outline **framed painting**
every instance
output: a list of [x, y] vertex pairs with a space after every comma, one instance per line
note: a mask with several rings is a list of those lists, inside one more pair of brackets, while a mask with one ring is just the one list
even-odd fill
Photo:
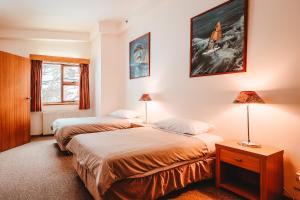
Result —
[[150, 37], [151, 37], [150, 33], [148, 33], [130, 42], [129, 47], [129, 54], [130, 75], [130, 79], [132, 79], [150, 76]]
[[191, 23], [190, 58], [190, 77], [196, 77], [231, 73], [246, 72], [247, 50], [247, 20], [248, 0], [231, 0], [214, 8], [192, 18]]

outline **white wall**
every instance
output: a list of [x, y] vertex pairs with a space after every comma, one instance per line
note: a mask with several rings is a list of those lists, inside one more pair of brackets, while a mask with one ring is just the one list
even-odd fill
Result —
[[[29, 57], [29, 54], [36, 54], [47, 55], [68, 57], [83, 58], [90, 58], [90, 43], [88, 42], [55, 41], [33, 40], [6, 39], [0, 39], [0, 47], [1, 51], [5, 51], [11, 53], [26, 57]], [[31, 113], [31, 135], [37, 135], [42, 134], [42, 113]], [[81, 115], [89, 116], [94, 115], [93, 108], [94, 108], [94, 87], [95, 73], [93, 67], [90, 67], [90, 79], [91, 107], [92, 109], [87, 111], [82, 111]], [[77, 106], [47, 106], [42, 109], [48, 111], [59, 110], [78, 110]]]
[[66, 57], [85, 58], [90, 58], [90, 42], [76, 42], [66, 41], [68, 42], [60, 41], [56, 41], [34, 40], [4, 39], [0, 38], [1, 46], [1, 50], [10, 52], [25, 57], [29, 57], [29, 54], [51, 55], [58, 56]]
[[96, 77], [95, 82], [95, 108], [96, 116], [102, 116], [108, 114], [114, 110], [122, 108], [124, 104], [124, 81], [123, 75], [125, 71], [122, 67], [123, 61], [119, 58], [121, 58], [124, 52], [123, 46], [122, 39], [119, 34], [121, 27], [121, 23], [117, 21], [100, 21], [90, 33], [91, 41], [91, 65], [94, 65]]
[[91, 40], [91, 50], [90, 65], [94, 70], [94, 81], [95, 79], [94, 88], [94, 106], [95, 116], [101, 116], [101, 95], [102, 97], [101, 88], [101, 78], [102, 80], [101, 73], [101, 35], [97, 30], [96, 32], [92, 39]]
[[124, 79], [123, 74], [128, 71], [119, 66], [123, 64], [120, 58], [124, 51], [121, 44], [121, 38], [116, 34], [103, 34], [102, 37], [101, 47], [102, 55], [102, 63], [101, 78], [102, 82], [101, 83], [102, 87], [101, 92], [102, 101], [101, 102], [101, 114], [104, 115], [109, 113], [115, 110], [122, 108], [124, 101], [123, 102], [124, 96], [124, 91], [123, 87]]
[[[143, 104], [137, 101], [142, 93], [148, 92], [152, 95], [154, 100], [149, 106], [150, 121], [154, 121], [170, 115], [176, 115], [211, 122], [216, 126], [216, 132], [227, 139], [246, 139], [246, 111], [244, 106], [231, 103], [240, 90], [256, 90], [269, 104], [251, 106], [251, 133], [252, 139], [265, 145], [270, 145], [285, 149], [284, 173], [285, 177], [284, 183], [287, 190], [293, 194], [293, 186], [297, 185], [295, 178], [295, 172], [300, 170], [300, 156], [299, 152], [300, 130], [300, 81], [299, 77], [300, 71], [300, 39], [299, 14], [300, 0], [294, 0], [285, 1], [279, 0], [251, 0], [249, 7], [248, 44], [248, 69], [246, 73], [233, 74], [193, 78], [189, 78], [189, 62], [190, 18], [226, 1], [223, 0], [200, 1], [196, 0], [184, 1], [180, 0], [165, 0], [160, 5], [129, 25], [129, 29], [122, 36], [124, 52], [122, 57], [124, 74], [125, 105], [130, 108], [139, 110], [143, 113]], [[151, 32], [151, 77], [129, 80], [128, 75], [128, 45], [130, 41], [148, 32]]]

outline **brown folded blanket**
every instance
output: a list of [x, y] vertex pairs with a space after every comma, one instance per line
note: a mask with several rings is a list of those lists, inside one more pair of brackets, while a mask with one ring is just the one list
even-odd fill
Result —
[[61, 150], [66, 151], [65, 147], [74, 136], [79, 134], [83, 134], [99, 132], [111, 131], [119, 129], [125, 129], [134, 127], [131, 123], [122, 121], [123, 122], [106, 123], [92, 124], [88, 124], [72, 125], [63, 127], [55, 131], [55, 137], [60, 146]]

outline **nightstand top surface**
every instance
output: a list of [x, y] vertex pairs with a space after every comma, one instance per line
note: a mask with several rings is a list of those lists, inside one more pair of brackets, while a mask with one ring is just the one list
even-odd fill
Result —
[[259, 148], [257, 148], [245, 147], [238, 144], [238, 141], [234, 140], [228, 140], [230, 141], [226, 141], [218, 143], [216, 144], [219, 145], [235, 149], [252, 153], [257, 154], [263, 156], [269, 156], [273, 154], [278, 153], [284, 150], [278, 148], [265, 145], [263, 145]]

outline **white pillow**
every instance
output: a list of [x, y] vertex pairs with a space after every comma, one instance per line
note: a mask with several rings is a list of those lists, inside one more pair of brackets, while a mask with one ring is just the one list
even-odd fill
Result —
[[154, 126], [163, 130], [180, 133], [187, 134], [195, 135], [210, 132], [213, 128], [214, 127], [210, 124], [203, 122], [194, 120], [175, 118], [170, 118], [168, 119], [167, 119], [156, 122], [153, 124]]
[[117, 110], [109, 114], [109, 116], [118, 117], [116, 118], [121, 118], [130, 119], [139, 117], [139, 113], [138, 113], [134, 111], [122, 109], [121, 110]]

